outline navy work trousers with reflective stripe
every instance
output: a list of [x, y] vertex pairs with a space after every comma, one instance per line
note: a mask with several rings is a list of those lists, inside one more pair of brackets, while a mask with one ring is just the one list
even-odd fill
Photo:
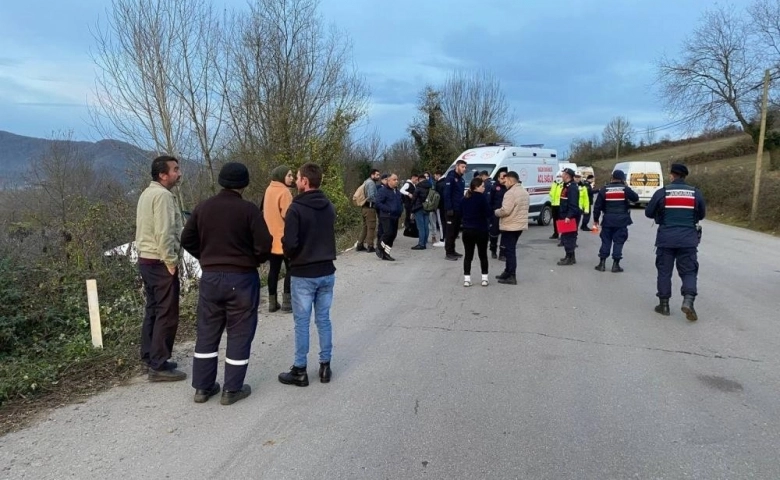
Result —
[[257, 328], [260, 285], [259, 274], [256, 272], [246, 273], [203, 272], [199, 289], [199, 299], [197, 313], [197, 336], [193, 364], [192, 387], [207, 390], [213, 387], [217, 374], [219, 345], [223, 331], [227, 328], [227, 345], [225, 362], [224, 391], [237, 391], [241, 389], [246, 374], [252, 343]]

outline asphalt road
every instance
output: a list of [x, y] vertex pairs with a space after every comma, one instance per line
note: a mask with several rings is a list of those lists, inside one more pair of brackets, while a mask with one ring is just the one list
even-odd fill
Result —
[[[262, 314], [247, 379], [253, 388], [252, 396], [230, 407], [220, 406], [216, 397], [205, 404], [193, 404], [190, 383], [148, 384], [143, 378], [95, 397], [82, 404], [60, 408], [34, 427], [0, 438], [0, 478], [17, 479], [117, 478], [442, 479], [780, 478], [780, 319], [777, 296], [780, 279], [780, 239], [705, 221], [700, 257], [699, 322], [689, 323], [680, 311], [679, 278], [675, 277], [672, 317], [655, 315], [654, 228], [636, 209], [621, 274], [595, 272], [598, 237], [581, 233], [576, 267], [556, 267], [562, 251], [548, 238], [551, 229], [534, 226], [520, 238], [518, 286], [462, 287], [461, 264], [445, 261], [442, 248], [411, 252], [412, 239], [398, 239], [395, 263], [381, 262], [372, 254], [348, 252], [339, 257], [334, 309], [334, 379], [329, 385], [316, 382], [316, 335], [313, 328], [309, 388], [280, 385], [275, 377], [292, 363], [292, 316]], [[190, 373], [189, 346], [179, 346], [176, 354]], [[502, 270], [500, 262], [491, 260], [491, 279]]]

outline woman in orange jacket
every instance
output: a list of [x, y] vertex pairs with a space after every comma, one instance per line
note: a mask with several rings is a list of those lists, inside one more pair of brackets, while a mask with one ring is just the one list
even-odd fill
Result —
[[272, 180], [265, 193], [263, 203], [263, 215], [273, 239], [268, 279], [269, 301], [269, 312], [274, 312], [280, 309], [277, 293], [277, 284], [283, 263], [285, 267], [285, 274], [283, 290], [283, 299], [281, 307], [283, 312], [292, 312], [290, 289], [289, 260], [283, 256], [282, 239], [284, 232], [284, 219], [288, 208], [292, 201], [292, 195], [290, 189], [294, 179], [293, 171], [287, 166], [283, 165], [274, 169], [271, 173]]

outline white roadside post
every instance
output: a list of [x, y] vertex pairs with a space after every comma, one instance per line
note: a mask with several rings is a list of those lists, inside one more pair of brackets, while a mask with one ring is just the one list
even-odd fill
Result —
[[95, 279], [91, 279], [86, 280], [89, 311], [92, 343], [95, 348], [103, 348], [102, 337], [102, 332], [99, 309], [98, 293]]

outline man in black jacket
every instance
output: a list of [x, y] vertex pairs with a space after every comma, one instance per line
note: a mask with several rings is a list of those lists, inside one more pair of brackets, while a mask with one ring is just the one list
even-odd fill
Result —
[[284, 253], [290, 260], [291, 289], [295, 336], [295, 348], [294, 361], [290, 371], [279, 374], [278, 379], [283, 384], [305, 386], [309, 384], [307, 372], [307, 359], [309, 351], [309, 332], [312, 310], [314, 314], [320, 344], [319, 361], [319, 375], [321, 383], [328, 383], [331, 378], [332, 331], [330, 313], [334, 293], [336, 248], [335, 231], [336, 212], [334, 206], [320, 189], [323, 175], [322, 168], [315, 163], [306, 163], [298, 170], [296, 184], [300, 194], [294, 198], [286, 214], [284, 234], [282, 241]]
[[376, 203], [379, 210], [379, 216], [383, 234], [378, 249], [378, 254], [381, 259], [387, 261], [395, 261], [390, 255], [397, 233], [399, 219], [403, 212], [403, 206], [400, 192], [398, 192], [396, 188], [398, 184], [398, 176], [393, 173], [388, 177], [386, 187], [381, 189], [377, 193], [377, 198]]
[[250, 181], [247, 167], [239, 163], [226, 163], [220, 171], [219, 182], [224, 190], [196, 206], [182, 233], [182, 247], [199, 260], [202, 271], [197, 312], [197, 336], [194, 355], [192, 385], [196, 390], [194, 401], [201, 404], [220, 391], [220, 385], [216, 381], [219, 345], [223, 331], [227, 328], [227, 346], [225, 362], [224, 389], [220, 404], [229, 405], [249, 396], [251, 392], [250, 386], [243, 384], [249, 361], [251, 346], [255, 333], [258, 319], [260, 283], [257, 267], [270, 258], [272, 239], [261, 212], [254, 203], [242, 199], [241, 194]]

